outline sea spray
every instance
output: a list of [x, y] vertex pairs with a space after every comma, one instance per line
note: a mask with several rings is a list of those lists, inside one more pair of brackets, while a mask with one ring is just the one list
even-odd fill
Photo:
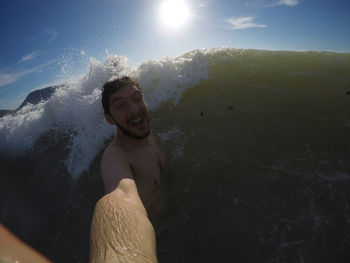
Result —
[[179, 57], [173, 58], [168, 57], [159, 61], [152, 60], [141, 64], [136, 71], [136, 76], [139, 80], [142, 88], [145, 92], [146, 100], [150, 107], [150, 109], [155, 109], [162, 103], [170, 99], [176, 104], [179, 100], [184, 90], [190, 87], [193, 87], [199, 84], [201, 80], [205, 80], [208, 79], [208, 56], [206, 56], [204, 51], [196, 50], [194, 51]]
[[16, 156], [23, 155], [35, 142], [41, 136], [51, 130], [57, 133], [70, 133], [71, 140], [64, 146], [70, 149], [65, 163], [68, 171], [73, 178], [77, 178], [82, 172], [88, 169], [92, 160], [101, 149], [105, 140], [111, 137], [116, 129], [104, 120], [101, 102], [102, 85], [109, 80], [126, 75], [132, 76], [140, 82], [150, 109], [154, 110], [162, 103], [170, 99], [176, 103], [180, 98], [183, 91], [198, 84], [203, 79], [207, 79], [208, 73], [208, 63], [205, 54], [200, 51], [194, 51], [184, 57], [172, 58], [168, 57], [158, 61], [154, 60], [143, 63], [136, 67], [129, 66], [126, 57], [110, 55], [101, 63], [94, 58], [90, 59], [89, 71], [85, 76], [75, 82], [67, 83], [58, 89], [48, 101], [33, 105], [29, 105], [13, 115], [8, 115], [0, 119], [0, 129], [1, 137], [0, 141], [1, 151]]
[[48, 130], [52, 123], [51, 119], [46, 118], [47, 114], [44, 114], [45, 110], [45, 101], [35, 105], [28, 104], [21, 109], [14, 115], [6, 115], [0, 119], [0, 149], [1, 153], [11, 157], [21, 155], [32, 146], [37, 138]]
[[113, 135], [114, 129], [105, 122], [101, 105], [101, 88], [104, 83], [112, 78], [130, 74], [133, 70], [127, 64], [127, 58], [118, 56], [110, 56], [103, 62], [99, 62], [95, 59], [91, 59], [90, 68], [89, 72], [79, 82], [67, 85], [65, 89], [58, 90], [52, 98], [55, 105], [60, 104], [59, 111], [57, 115], [59, 122], [56, 129], [65, 130], [70, 130], [72, 139], [69, 145], [70, 151], [65, 162], [68, 172], [76, 179], [82, 172], [88, 168], [92, 160], [101, 148], [105, 139]]

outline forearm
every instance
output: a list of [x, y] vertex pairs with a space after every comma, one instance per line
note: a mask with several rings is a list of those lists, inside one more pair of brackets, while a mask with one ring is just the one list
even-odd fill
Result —
[[10, 263], [21, 262], [29, 262], [46, 263], [51, 262], [48, 260], [30, 247], [19, 239], [13, 234], [3, 226], [0, 223], [0, 262], [6, 262]]
[[91, 226], [90, 237], [90, 263], [111, 262], [157, 262], [156, 255], [156, 246], [154, 230], [144, 211], [127, 201], [112, 194], [107, 195], [100, 199], [96, 205]]

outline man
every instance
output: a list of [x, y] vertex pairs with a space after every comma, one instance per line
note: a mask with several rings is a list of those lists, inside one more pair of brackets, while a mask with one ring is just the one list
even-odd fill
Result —
[[155, 223], [165, 204], [165, 191], [161, 176], [166, 166], [167, 158], [156, 142], [150, 130], [147, 105], [140, 87], [136, 81], [128, 77], [124, 77], [105, 83], [103, 87], [102, 100], [106, 120], [112, 125], [116, 125], [118, 129], [116, 136], [104, 152], [101, 163], [101, 172], [107, 194], [96, 204], [91, 227], [90, 240], [90, 262], [156, 262], [156, 247], [154, 230], [150, 221]]

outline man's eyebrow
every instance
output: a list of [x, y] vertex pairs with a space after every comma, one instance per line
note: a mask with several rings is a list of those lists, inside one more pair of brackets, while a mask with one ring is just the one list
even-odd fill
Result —
[[121, 100], [125, 98], [123, 97], [116, 97], [118, 98], [114, 98], [111, 102], [111, 105], [114, 105], [112, 104], [118, 100]]
[[143, 95], [143, 93], [139, 90], [135, 90], [132, 95], [133, 96], [140, 94]]
[[[134, 97], [136, 95], [137, 95], [141, 94], [143, 97], [143, 93], [139, 90], [135, 90], [132, 94], [131, 96]], [[114, 105], [112, 104], [118, 100], [122, 100], [126, 98], [123, 97], [117, 97], [115, 98], [111, 101], [110, 105]]]

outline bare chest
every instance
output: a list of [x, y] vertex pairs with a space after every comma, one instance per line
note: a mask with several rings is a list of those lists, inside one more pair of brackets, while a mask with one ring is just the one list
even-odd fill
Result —
[[145, 147], [134, 151], [129, 154], [129, 158], [131, 167], [138, 190], [140, 196], [145, 206], [152, 205], [150, 204], [154, 203], [161, 193], [162, 183], [162, 174], [165, 168], [166, 164], [166, 159], [165, 155], [161, 150], [154, 147]]

